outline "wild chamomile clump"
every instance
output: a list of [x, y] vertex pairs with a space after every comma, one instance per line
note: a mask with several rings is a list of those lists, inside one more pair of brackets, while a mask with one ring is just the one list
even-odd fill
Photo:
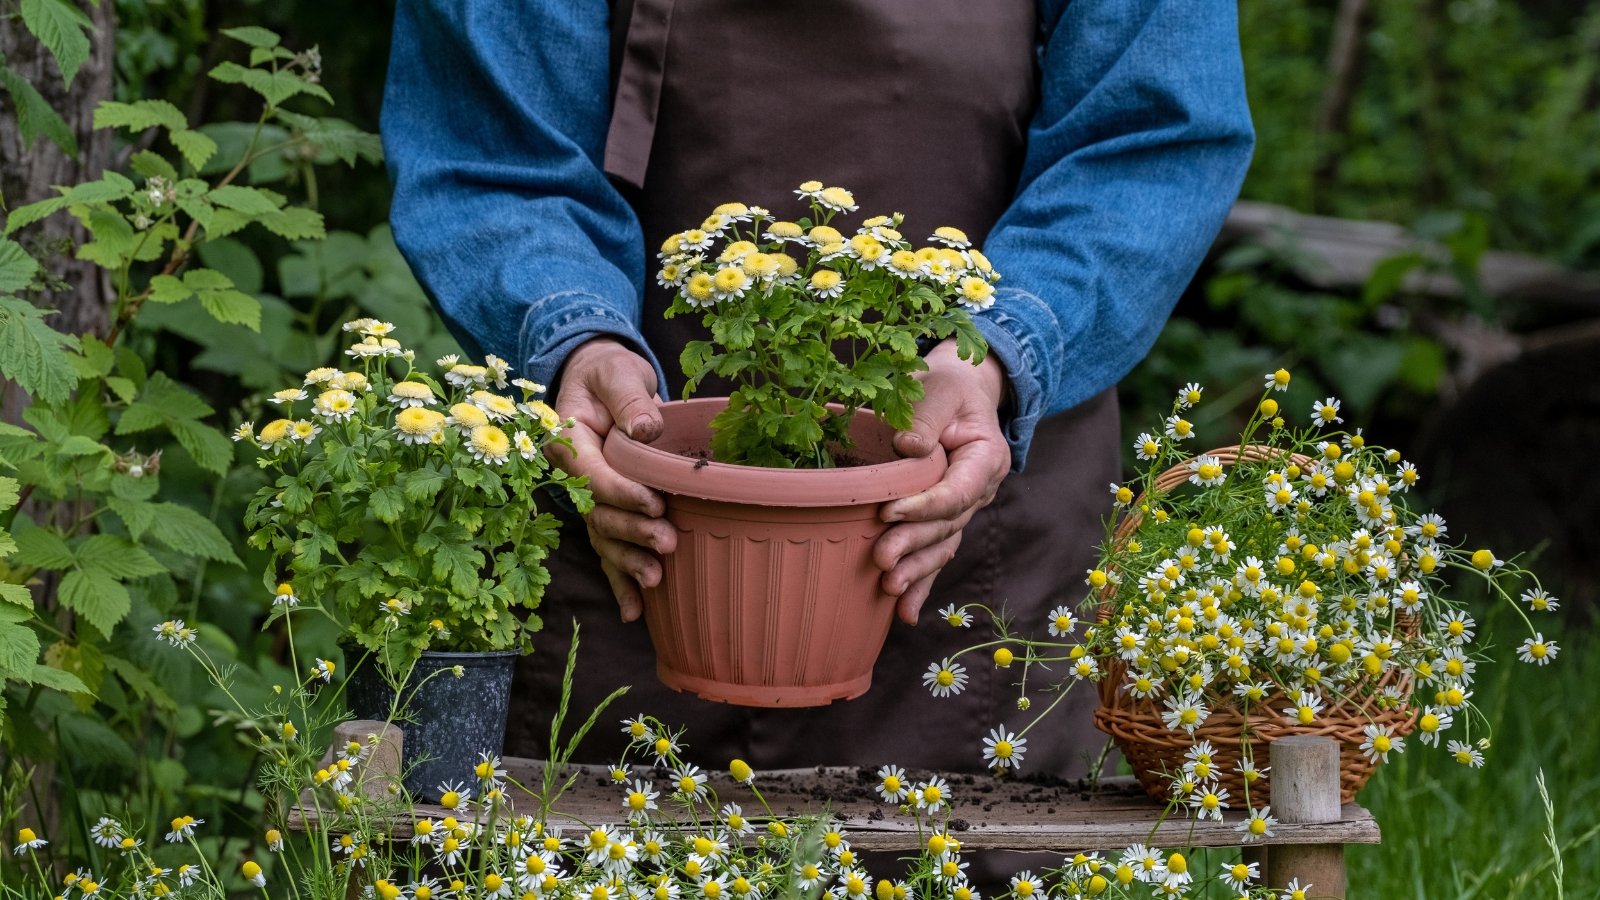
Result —
[[[1023, 663], [1021, 710], [1030, 708], [1028, 679], [1037, 664], [1065, 674], [1061, 693], [1084, 681], [1100, 685], [1102, 698], [1159, 719], [1189, 751], [1168, 768], [1176, 801], [1218, 818], [1230, 799], [1223, 780], [1248, 787], [1260, 773], [1250, 739], [1255, 731], [1349, 725], [1348, 744], [1374, 765], [1405, 749], [1408, 739], [1446, 748], [1464, 765], [1481, 766], [1483, 721], [1472, 703], [1474, 674], [1484, 657], [1473, 644], [1478, 628], [1463, 599], [1474, 586], [1511, 604], [1528, 628], [1518, 658], [1542, 666], [1560, 651], [1531, 619], [1558, 606], [1527, 571], [1485, 549], [1469, 551], [1451, 543], [1444, 519], [1406, 503], [1421, 475], [1398, 451], [1373, 445], [1358, 429], [1344, 432], [1337, 398], [1312, 402], [1297, 426], [1287, 421], [1274, 394], [1288, 389], [1290, 374], [1282, 369], [1266, 376], [1266, 390], [1243, 433], [1240, 446], [1194, 455], [1182, 448], [1194, 434], [1185, 412], [1202, 399], [1202, 387], [1190, 383], [1179, 392], [1170, 416], [1132, 443], [1145, 469], [1132, 484], [1110, 486], [1116, 507], [1097, 566], [1086, 574], [1094, 622], [1079, 635], [1073, 609], [1058, 606], [1043, 624], [1049, 636], [1029, 640], [1008, 632], [932, 665], [924, 680], [936, 696], [958, 693], [966, 680], [960, 657], [992, 650], [997, 664]], [[1002, 768], [1021, 750], [1023, 736], [1055, 705], [1053, 701], [1015, 736], [999, 728], [986, 743], [985, 759]], [[942, 611], [953, 626], [969, 625], [971, 605]], [[997, 752], [1002, 738], [1014, 756]]]
[[777, 219], [765, 209], [734, 202], [720, 206], [699, 226], [670, 236], [661, 246], [658, 283], [677, 292], [667, 316], [699, 314], [712, 339], [689, 342], [681, 356], [687, 399], [710, 374], [731, 378], [737, 383], [727, 408], [713, 420], [712, 452], [717, 461], [776, 467], [831, 467], [837, 450], [850, 448], [849, 424], [856, 409], [868, 408], [897, 431], [911, 427], [912, 406], [924, 393], [913, 373], [926, 370], [918, 341], [955, 337], [960, 358], [980, 363], [988, 348], [968, 313], [992, 306], [998, 273], [961, 231], [946, 226], [934, 230], [929, 246], [915, 247], [901, 234], [902, 215], [868, 217], [850, 236], [829, 223], [858, 207], [849, 191], [812, 181], [795, 192], [810, 204], [810, 215], [791, 221]]
[[272, 551], [265, 579], [274, 590], [274, 616], [302, 603], [321, 608], [343, 626], [349, 638], [401, 673], [425, 649], [468, 651], [527, 649], [548, 575], [542, 562], [558, 541], [558, 523], [535, 502], [539, 487], [560, 486], [583, 512], [592, 504], [585, 482], [551, 465], [544, 448], [560, 438], [564, 422], [539, 398], [544, 386], [510, 377], [509, 364], [491, 355], [483, 366], [467, 364], [452, 356], [438, 360], [441, 378], [413, 366], [413, 354], [392, 338], [390, 324], [362, 318], [343, 327], [361, 336], [345, 353], [357, 364], [352, 372], [326, 367], [307, 373], [304, 384], [277, 392], [270, 400], [283, 414], [258, 430], [247, 423], [233, 436], [261, 447], [260, 466], [275, 477], [251, 502], [246, 518], [252, 546]]

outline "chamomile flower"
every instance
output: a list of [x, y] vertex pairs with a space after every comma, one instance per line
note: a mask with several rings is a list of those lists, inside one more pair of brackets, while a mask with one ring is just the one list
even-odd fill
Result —
[[21, 827], [17, 833], [17, 842], [13, 850], [14, 855], [21, 855], [26, 852], [34, 851], [45, 847], [49, 842], [37, 835], [33, 829], [26, 827]]
[[1132, 444], [1137, 459], [1143, 461], [1153, 460], [1159, 455], [1161, 448], [1160, 439], [1146, 432], [1141, 432]]
[[296, 607], [300, 601], [291, 583], [285, 582], [277, 585], [273, 602], [274, 606]]
[[205, 819], [199, 819], [189, 816], [181, 816], [171, 820], [170, 825], [171, 830], [165, 835], [165, 840], [169, 842], [183, 842], [192, 838], [194, 829], [197, 825], [204, 824]]
[[1228, 800], [1230, 793], [1227, 788], [1214, 781], [1199, 784], [1191, 793], [1188, 803], [1196, 812], [1198, 818], [1203, 820], [1209, 818], [1219, 822], [1223, 820], [1222, 811], [1229, 808]]
[[436, 443], [436, 435], [442, 434], [442, 430], [448, 420], [446, 416], [439, 412], [421, 407], [409, 407], [396, 414], [393, 427], [398, 440], [404, 444], [419, 445]]
[[1188, 479], [1191, 483], [1203, 487], [1212, 487], [1220, 485], [1226, 480], [1226, 474], [1219, 457], [1203, 454], [1190, 461], [1189, 468], [1191, 473]]
[[235, 442], [248, 441], [253, 441], [255, 438], [254, 422], [244, 422], [238, 426], [231, 435], [231, 440]]
[[313, 413], [329, 421], [341, 422], [350, 420], [356, 414], [356, 396], [343, 388], [334, 388], [322, 392], [313, 402]]
[[1241, 832], [1241, 840], [1248, 843], [1265, 838], [1274, 836], [1273, 827], [1278, 824], [1278, 820], [1270, 814], [1270, 805], [1257, 809], [1251, 809], [1248, 818], [1236, 825], [1236, 830]]
[[1264, 387], [1271, 390], [1281, 392], [1287, 390], [1291, 379], [1291, 374], [1285, 369], [1280, 368], [1266, 375]]
[[1458, 764], [1471, 768], [1481, 768], [1484, 764], [1484, 756], [1482, 752], [1471, 744], [1466, 742], [1450, 740], [1446, 748]]
[[176, 647], [194, 643], [197, 638], [197, 629], [187, 626], [182, 619], [166, 621], [151, 628], [158, 639]]
[[1417, 721], [1417, 737], [1425, 746], [1438, 746], [1441, 734], [1453, 725], [1454, 718], [1449, 708], [1430, 706], [1425, 708], [1422, 714]]
[[1202, 397], [1204, 389], [1198, 383], [1190, 382], [1177, 392], [1176, 403], [1178, 409], [1187, 409], [1199, 403]]
[[910, 791], [909, 784], [906, 779], [906, 774], [903, 768], [893, 765], [884, 765], [877, 772], [879, 782], [876, 790], [886, 803], [898, 803], [906, 798]]
[[931, 814], [938, 812], [950, 803], [949, 785], [941, 776], [935, 776], [928, 781], [917, 785], [912, 789], [909, 798], [917, 809]]
[[291, 426], [291, 433], [293, 438], [303, 443], [311, 443], [322, 431], [322, 427], [314, 422], [307, 420], [295, 420]]
[[1555, 641], [1547, 641], [1543, 638], [1542, 633], [1536, 633], [1533, 637], [1526, 639], [1518, 650], [1518, 658], [1523, 662], [1543, 666], [1554, 660], [1559, 653], [1559, 649]]
[[965, 607], [958, 607], [953, 602], [937, 613], [952, 627], [965, 628], [972, 624], [973, 618], [971, 614], [967, 612]]
[[630, 785], [622, 800], [622, 806], [628, 813], [630, 818], [642, 817], [650, 810], [657, 809], [656, 799], [659, 795], [651, 783], [640, 779], [635, 779]]
[[330, 682], [336, 669], [336, 664], [332, 661], [316, 658], [312, 669], [311, 674], [314, 679], [319, 679], [325, 683]]
[[1182, 441], [1195, 437], [1192, 423], [1178, 415], [1174, 414], [1164, 421], [1163, 431], [1166, 436], [1175, 441]]
[[688, 764], [673, 771], [672, 776], [676, 794], [684, 798], [698, 801], [704, 799], [707, 793], [707, 775], [696, 766], [692, 764]]
[[307, 399], [310, 395], [303, 388], [290, 388], [275, 392], [270, 398], [268, 402], [281, 405]]
[[1193, 691], [1180, 696], [1171, 696], [1164, 701], [1162, 719], [1168, 728], [1174, 730], [1183, 730], [1192, 735], [1197, 728], [1209, 717], [1210, 711], [1202, 702], [1202, 697]]
[[95, 844], [110, 849], [115, 849], [119, 847], [124, 835], [123, 827], [118, 821], [109, 817], [102, 816], [90, 830], [90, 836]]
[[266, 884], [266, 880], [260, 865], [252, 860], [246, 860], [241, 867], [241, 873], [245, 879], [253, 885], [259, 888], [264, 888]]
[[934, 697], [944, 697], [957, 695], [965, 689], [968, 679], [965, 666], [946, 658], [937, 663], [931, 664], [923, 677], [923, 683], [931, 692]]
[[1065, 605], [1060, 605], [1051, 610], [1048, 616], [1047, 630], [1050, 635], [1056, 637], [1070, 637], [1074, 632], [1078, 623], [1070, 608]]
[[1404, 739], [1394, 734], [1393, 730], [1390, 726], [1373, 723], [1364, 727], [1363, 732], [1366, 738], [1360, 746], [1361, 752], [1374, 762], [1386, 763], [1390, 752], [1399, 753], [1404, 751]]
[[1557, 597], [1551, 596], [1542, 588], [1537, 587], [1523, 592], [1520, 599], [1529, 606], [1530, 610], [1536, 612], [1553, 612], [1559, 609], [1560, 603]]
[[500, 757], [486, 752], [480, 752], [478, 762], [474, 767], [474, 775], [481, 784], [496, 785], [503, 783], [507, 776], [507, 770], [502, 767], [502, 761]]
[[1026, 747], [1027, 739], [1020, 737], [1006, 730], [1005, 726], [1001, 725], [991, 730], [989, 735], [983, 739], [984, 746], [983, 759], [991, 767], [1001, 769], [1019, 769]]
[[413, 381], [399, 381], [394, 384], [388, 397], [388, 401], [402, 408], [407, 408], [429, 406], [436, 404], [438, 400], [431, 387], [425, 383]]

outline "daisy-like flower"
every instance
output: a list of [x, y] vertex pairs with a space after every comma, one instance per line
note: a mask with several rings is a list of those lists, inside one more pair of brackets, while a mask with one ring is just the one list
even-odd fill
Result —
[[884, 765], [877, 772], [879, 783], [876, 789], [884, 801], [888, 803], [898, 803], [907, 797], [910, 789], [906, 780], [904, 768], [893, 765]]
[[909, 797], [917, 808], [931, 814], [939, 811], [950, 803], [949, 787], [947, 782], [940, 776], [935, 776], [928, 781], [917, 785], [913, 788]]
[[449, 810], [454, 810], [471, 800], [473, 794], [471, 789], [462, 781], [442, 782], [437, 787], [440, 797], [439, 805]]
[[241, 867], [241, 873], [246, 880], [258, 888], [264, 888], [266, 884], [266, 880], [260, 865], [252, 860], [246, 860]]
[[321, 426], [309, 420], [297, 420], [292, 423], [291, 430], [293, 438], [303, 443], [310, 443], [323, 431]]
[[499, 389], [505, 389], [509, 384], [508, 377], [511, 372], [512, 368], [507, 361], [493, 354], [487, 354], [484, 361], [489, 374], [490, 381]]
[[446, 370], [445, 379], [447, 383], [457, 387], [466, 388], [486, 384], [489, 378], [489, 370], [483, 366], [457, 363], [452, 365]]
[[1447, 707], [1440, 707], [1430, 706], [1425, 708], [1423, 714], [1417, 719], [1417, 732], [1419, 740], [1426, 746], [1438, 746], [1441, 734], [1453, 725], [1453, 715]]
[[1279, 392], [1287, 391], [1291, 378], [1291, 374], [1285, 369], [1280, 368], [1271, 373], [1268, 373], [1265, 378], [1264, 388]]
[[436, 411], [420, 407], [409, 407], [402, 410], [395, 416], [394, 429], [396, 436], [403, 444], [419, 445], [435, 443], [435, 435], [442, 435], [442, 429], [447, 421], [447, 417]]
[[968, 276], [961, 279], [959, 284], [960, 290], [958, 301], [965, 307], [973, 311], [982, 311], [991, 307], [994, 303], [995, 288], [987, 279], [974, 276]]
[[742, 267], [738, 265], [730, 265], [720, 269], [712, 276], [713, 296], [718, 301], [726, 301], [743, 297], [746, 289], [750, 286], [751, 280]]
[[1559, 649], [1555, 641], [1547, 641], [1542, 637], [1542, 633], [1536, 633], [1533, 637], [1526, 639], [1518, 650], [1518, 658], [1523, 662], [1543, 666], [1554, 660], [1559, 653]]
[[1309, 883], [1301, 885], [1298, 878], [1292, 878], [1285, 887], [1281, 895], [1281, 900], [1308, 900], [1310, 888], [1314, 885]]
[[124, 836], [122, 825], [114, 819], [102, 816], [90, 830], [91, 838], [95, 844], [110, 849], [118, 848]]
[[1180, 697], [1176, 696], [1168, 697], [1164, 703], [1162, 718], [1167, 727], [1174, 730], [1181, 729], [1192, 735], [1197, 728], [1208, 718], [1210, 711], [1201, 702], [1202, 698], [1198, 693], [1189, 692]]
[[1260, 878], [1259, 863], [1255, 862], [1246, 863], [1241, 861], [1233, 863], [1221, 863], [1221, 878], [1230, 888], [1242, 895], [1248, 892], [1252, 884]]
[[1252, 809], [1248, 818], [1238, 824], [1235, 829], [1241, 832], [1241, 840], [1245, 842], [1252, 842], [1267, 837], [1274, 837], [1273, 827], [1278, 824], [1278, 820], [1270, 814], [1270, 805], [1257, 809]]
[[1210, 818], [1219, 822], [1223, 821], [1222, 811], [1230, 807], [1228, 801], [1230, 793], [1226, 788], [1213, 781], [1197, 785], [1188, 800], [1189, 805], [1197, 811], [1197, 817], [1202, 819]]
[[425, 383], [413, 381], [398, 381], [393, 386], [388, 401], [402, 408], [422, 407], [434, 405], [438, 400], [431, 387]]
[[1557, 597], [1551, 596], [1542, 588], [1537, 587], [1523, 592], [1521, 596], [1521, 601], [1529, 605], [1530, 609], [1535, 612], [1552, 612], [1559, 609], [1560, 603]]
[[1202, 487], [1212, 487], [1221, 485], [1227, 478], [1219, 457], [1203, 454], [1190, 461], [1189, 468], [1191, 473], [1188, 480], [1192, 483]]
[[352, 371], [339, 373], [329, 380], [330, 387], [334, 387], [350, 391], [357, 394], [371, 391], [371, 384], [366, 375], [361, 372]]
[[707, 792], [707, 775], [696, 766], [692, 764], [687, 764], [673, 771], [672, 777], [676, 793], [687, 799], [696, 801], [705, 799]]
[[190, 840], [193, 836], [193, 831], [196, 826], [204, 823], [205, 819], [197, 819], [191, 816], [181, 816], [171, 820], [170, 825], [171, 830], [164, 836], [166, 841], [175, 843]]
[[1143, 461], [1152, 460], [1159, 454], [1161, 447], [1160, 439], [1146, 432], [1142, 432], [1136, 438], [1133, 444], [1133, 448], [1137, 459]]
[[657, 809], [656, 799], [659, 795], [651, 783], [640, 779], [634, 779], [622, 800], [623, 809], [627, 810], [630, 818], [641, 817], [650, 810]]
[[1200, 402], [1204, 389], [1198, 383], [1190, 382], [1177, 392], [1176, 401], [1178, 409], [1187, 409]]
[[1026, 747], [1027, 739], [1020, 737], [1006, 730], [1005, 725], [991, 729], [990, 734], [982, 740], [984, 744], [983, 758], [987, 764], [994, 768], [1004, 769], [1008, 768], [1019, 769]]
[[486, 752], [480, 752], [480, 758], [474, 769], [474, 775], [480, 783], [495, 785], [502, 783], [507, 778], [507, 770], [501, 767], [502, 763], [500, 757]]
[[336, 669], [336, 664], [332, 661], [316, 658], [310, 675], [315, 679], [319, 679], [325, 683], [330, 682], [333, 675]]
[[1115, 483], [1110, 483], [1108, 487], [1113, 500], [1114, 505], [1120, 507], [1125, 507], [1131, 504], [1134, 499], [1134, 494], [1131, 488], [1124, 485], [1119, 485]]
[[965, 607], [958, 607], [952, 603], [938, 612], [940, 616], [952, 627], [963, 628], [968, 627], [972, 624], [973, 618], [971, 614], [967, 612]]
[[971, 243], [966, 233], [956, 228], [948, 226], [941, 226], [935, 229], [929, 240], [937, 242], [958, 250], [966, 249], [971, 247]]
[[328, 367], [319, 367], [308, 372], [304, 379], [304, 384], [307, 386], [322, 384], [330, 381], [341, 374], [339, 369]]
[[525, 460], [532, 461], [538, 454], [538, 446], [530, 436], [523, 430], [517, 430], [512, 437], [513, 446], [521, 457]]
[[729, 834], [743, 836], [754, 832], [754, 826], [743, 816], [741, 805], [732, 802], [724, 804], [720, 812], [722, 824], [727, 830]]
[[245, 441], [253, 441], [255, 438], [254, 422], [244, 422], [235, 429], [231, 436], [232, 441], [236, 442]]
[[851, 192], [841, 187], [826, 187], [810, 196], [820, 205], [836, 212], [848, 213], [856, 211], [858, 207]]
[[923, 683], [935, 697], [944, 697], [958, 695], [965, 687], [968, 679], [965, 666], [946, 658], [937, 663], [930, 664], [928, 671], [923, 675]]
[[471, 392], [468, 397], [468, 401], [486, 414], [490, 420], [498, 422], [505, 421], [515, 416], [518, 410], [516, 402], [506, 397], [484, 390]]
[[1012, 894], [1019, 900], [1028, 900], [1036, 896], [1042, 896], [1044, 891], [1044, 884], [1029, 870], [1024, 870], [1017, 873], [1011, 878], [1010, 883]]
[[299, 598], [295, 592], [292, 583], [284, 582], [277, 585], [274, 600], [274, 606], [296, 607], [299, 603]]
[[313, 403], [313, 413], [330, 421], [349, 421], [356, 413], [356, 396], [343, 388], [334, 388], [322, 392]]
[[812, 200], [817, 198], [824, 187], [822, 182], [813, 180], [809, 180], [800, 184], [794, 193], [802, 199]]
[[1361, 752], [1374, 762], [1386, 763], [1390, 752], [1399, 753], [1404, 751], [1404, 739], [1394, 734], [1391, 726], [1376, 724], [1369, 724], [1362, 730], [1367, 739], [1360, 745]]
[[474, 428], [489, 424], [488, 415], [478, 407], [470, 403], [463, 402], [452, 405], [449, 410], [449, 415], [445, 418], [445, 422], [469, 432]]
[[276, 419], [261, 428], [256, 440], [262, 448], [267, 449], [278, 450], [293, 439], [293, 421], [286, 419]]
[[49, 842], [36, 834], [32, 828], [22, 827], [17, 831], [17, 843], [13, 849], [14, 855], [21, 855], [26, 852], [34, 851], [45, 847]]
[[276, 392], [270, 397], [268, 402], [281, 405], [307, 399], [310, 395], [303, 389], [298, 387], [281, 390]]
[[1284, 708], [1281, 714], [1303, 725], [1312, 724], [1324, 706], [1324, 701], [1316, 692], [1302, 691], [1295, 706]]
[[157, 639], [165, 642], [174, 647], [181, 646], [193, 643], [197, 637], [197, 629], [186, 626], [182, 619], [166, 621], [151, 628]]
[[519, 407], [524, 413], [537, 420], [544, 429], [554, 435], [559, 435], [562, 429], [563, 421], [559, 413], [545, 402], [537, 400], [533, 400], [522, 404]]
[[1049, 612], [1047, 630], [1050, 635], [1056, 637], [1067, 637], [1072, 635], [1076, 628], [1078, 623], [1070, 608], [1065, 605], [1060, 605]]
[[1324, 426], [1336, 423], [1342, 423], [1342, 419], [1339, 415], [1341, 403], [1337, 398], [1329, 397], [1313, 405], [1311, 417], [1314, 424]]
[[1159, 850], [1137, 842], [1124, 850], [1119, 862], [1132, 868], [1135, 879], [1147, 883], [1159, 883], [1166, 878], [1166, 866]]
[[1163, 430], [1167, 437], [1175, 441], [1181, 441], [1195, 437], [1192, 423], [1178, 415], [1174, 414], [1164, 421]]
[[810, 280], [810, 288], [819, 298], [828, 299], [836, 298], [842, 294], [845, 288], [843, 276], [837, 271], [819, 268], [812, 273]]
[[1459, 764], [1472, 768], [1481, 768], [1484, 764], [1484, 757], [1481, 751], [1470, 743], [1452, 740], [1447, 745], [1448, 750]]

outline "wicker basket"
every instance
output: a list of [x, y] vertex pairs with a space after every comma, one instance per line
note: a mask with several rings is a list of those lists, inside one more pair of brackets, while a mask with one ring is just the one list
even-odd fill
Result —
[[[1165, 727], [1158, 704], [1149, 699], [1139, 699], [1124, 689], [1126, 668], [1119, 660], [1112, 660], [1099, 684], [1101, 706], [1094, 715], [1095, 726], [1110, 736], [1129, 763], [1141, 785], [1152, 798], [1170, 800], [1170, 774], [1183, 768], [1186, 751], [1197, 741], [1208, 740], [1215, 746], [1214, 776], [1235, 798], [1235, 806], [1243, 803], [1244, 779], [1236, 769], [1243, 755], [1241, 736], [1248, 724], [1252, 758], [1259, 769], [1268, 766], [1268, 744], [1289, 734], [1333, 737], [1341, 746], [1341, 802], [1349, 803], [1370, 778], [1377, 766], [1359, 750], [1367, 724], [1387, 725], [1398, 735], [1408, 735], [1415, 726], [1416, 712], [1405, 709], [1380, 709], [1371, 699], [1358, 702], [1330, 697], [1316, 723], [1305, 726], [1278, 713], [1294, 702], [1280, 693], [1270, 696], [1245, 717], [1230, 697], [1208, 696], [1212, 712], [1193, 734]], [[1153, 484], [1157, 493], [1167, 493], [1187, 480], [1191, 472], [1186, 461], [1164, 471]], [[1373, 685], [1378, 690], [1391, 684], [1409, 692], [1410, 673], [1392, 669]], [[1114, 533], [1115, 541], [1123, 541], [1138, 527], [1141, 516], [1135, 511], [1123, 519]], [[1250, 802], [1257, 807], [1267, 801], [1269, 774], [1252, 784]], [[1208, 451], [1226, 466], [1241, 460], [1241, 447], [1233, 446]], [[1253, 445], [1243, 450], [1244, 461], [1259, 461], [1281, 452]], [[1108, 585], [1102, 593], [1099, 621], [1109, 621], [1114, 587]], [[1416, 633], [1417, 621], [1402, 621], [1401, 632]], [[1297, 454], [1290, 460], [1304, 466], [1310, 459]], [[1131, 505], [1137, 511], [1142, 497]]]

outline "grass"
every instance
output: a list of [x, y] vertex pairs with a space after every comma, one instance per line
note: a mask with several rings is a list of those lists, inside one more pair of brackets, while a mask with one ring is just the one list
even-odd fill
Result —
[[1475, 898], [1600, 898], [1600, 704], [1596, 703], [1595, 685], [1600, 682], [1600, 636], [1575, 623], [1563, 627], [1546, 617], [1546, 637], [1556, 636], [1562, 651], [1555, 664], [1542, 668], [1516, 662], [1514, 648], [1521, 638], [1507, 617], [1496, 616], [1488, 623], [1500, 646], [1489, 650], [1496, 662], [1480, 666], [1475, 699], [1494, 728], [1486, 768], [1464, 769], [1445, 753], [1408, 741], [1407, 751], [1380, 770], [1358, 800], [1375, 814], [1384, 834], [1382, 845], [1349, 849], [1350, 900], [1406, 897], [1415, 900], [1471, 900]]

